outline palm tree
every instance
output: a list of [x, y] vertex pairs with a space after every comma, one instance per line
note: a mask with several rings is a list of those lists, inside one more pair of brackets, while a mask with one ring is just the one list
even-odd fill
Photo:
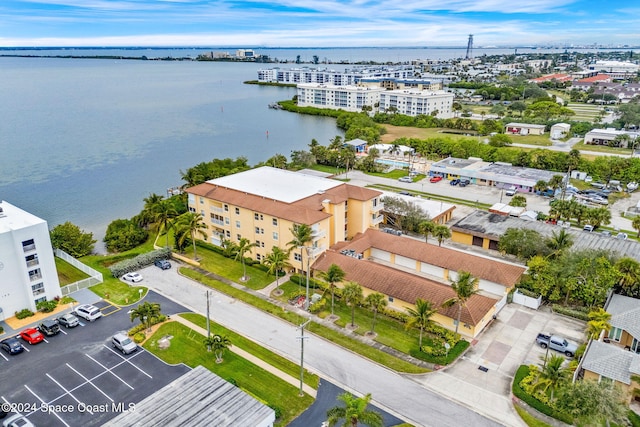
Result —
[[166, 247], [169, 247], [169, 230], [172, 226], [171, 221], [174, 218], [178, 215], [173, 203], [169, 199], [165, 200], [160, 200], [154, 207], [153, 214], [154, 212], [154, 220], [159, 223], [162, 227], [158, 227], [158, 237], [161, 230], [164, 230], [166, 237]]
[[159, 195], [155, 193], [151, 193], [148, 197], [143, 199], [144, 203], [143, 209], [138, 217], [138, 225], [145, 228], [151, 223], [155, 221], [157, 206], [163, 199], [163, 196]]
[[538, 377], [534, 386], [534, 391], [541, 388], [546, 392], [549, 388], [551, 389], [550, 400], [553, 401], [554, 395], [554, 391], [562, 384], [567, 381], [570, 375], [570, 370], [562, 366], [565, 360], [561, 355], [552, 355], [538, 375]]
[[611, 314], [606, 311], [602, 308], [597, 309], [588, 313], [589, 320], [587, 324], [587, 336], [592, 339], [597, 340], [599, 337], [602, 331], [610, 331], [612, 327], [610, 323], [611, 318]]
[[452, 236], [449, 228], [447, 226], [443, 225], [436, 225], [432, 233], [433, 235], [438, 241], [439, 246], [441, 246], [442, 242], [446, 239]]
[[631, 297], [639, 297], [637, 296], [634, 288], [637, 288], [637, 283], [640, 283], [640, 263], [634, 259], [629, 257], [625, 257], [618, 260], [615, 265], [621, 276], [619, 283], [619, 286], [624, 294]]
[[366, 307], [373, 311], [373, 316], [371, 328], [371, 332], [373, 335], [375, 326], [377, 314], [385, 309], [388, 303], [386, 298], [384, 294], [378, 293], [372, 293], [366, 296], [364, 303]]
[[406, 310], [410, 317], [408, 319], [405, 326], [408, 329], [412, 327], [418, 327], [420, 331], [419, 340], [419, 348], [422, 349], [422, 339], [424, 330], [431, 322], [431, 318], [438, 310], [432, 307], [432, 302], [418, 298], [415, 303], [415, 308], [407, 308]]
[[637, 237], [640, 238], [640, 216], [635, 216], [632, 221], [632, 225], [633, 229], [637, 230]]
[[467, 302], [471, 297], [479, 292], [478, 286], [479, 282], [479, 279], [471, 275], [471, 273], [464, 271], [459, 271], [457, 280], [452, 281], [451, 286], [456, 295], [456, 296], [445, 301], [442, 305], [444, 307], [450, 307], [454, 305], [458, 306], [457, 322], [455, 332], [457, 335], [460, 322], [463, 307], [465, 307]]
[[320, 275], [321, 278], [327, 282], [328, 282], [331, 290], [331, 315], [334, 316], [334, 295], [335, 283], [340, 282], [343, 280], [346, 274], [337, 264], [331, 264], [326, 272], [322, 272]]
[[553, 251], [553, 256], [556, 257], [560, 255], [565, 249], [567, 249], [573, 245], [573, 238], [565, 229], [561, 229], [557, 234], [554, 230], [552, 233], [552, 237], [547, 240], [546, 243], [547, 247]]
[[203, 231], [207, 229], [207, 225], [202, 221], [202, 217], [200, 214], [192, 212], [186, 212], [178, 217], [175, 224], [176, 230], [176, 234], [179, 235], [178, 240], [178, 245], [181, 246], [185, 243], [185, 238], [190, 237], [193, 247], [193, 259], [196, 260], [196, 233], [207, 239], [207, 234]]
[[354, 282], [349, 282], [344, 285], [343, 290], [343, 297], [346, 305], [351, 307], [351, 326], [354, 327], [354, 323], [355, 311], [356, 306], [361, 304], [363, 299], [363, 292], [362, 288], [358, 283]]
[[306, 245], [313, 240], [313, 235], [312, 237], [313, 229], [309, 225], [303, 224], [299, 224], [301, 225], [296, 225], [292, 228], [290, 230], [293, 236], [293, 240], [292, 240], [286, 244], [290, 247], [289, 252], [297, 248], [300, 248], [300, 253], [301, 273], [304, 269], [303, 260], [303, 250]]
[[327, 411], [327, 423], [329, 427], [337, 426], [339, 420], [344, 419], [343, 427], [357, 427], [359, 423], [371, 427], [383, 427], [383, 417], [378, 412], [366, 409], [371, 399], [370, 393], [360, 398], [358, 398], [349, 393], [344, 393], [338, 396], [338, 399], [345, 403], [345, 407], [339, 406], [332, 408]]
[[235, 261], [240, 260], [242, 264], [243, 270], [243, 276], [241, 277], [241, 281], [247, 281], [246, 270], [245, 259], [244, 255], [252, 250], [252, 248], [257, 246], [257, 243], [251, 243], [249, 239], [242, 237], [237, 245], [235, 256]]
[[207, 348], [208, 351], [213, 351], [216, 358], [216, 363], [222, 363], [223, 359], [222, 357], [226, 349], [232, 345], [228, 337], [217, 334], [204, 339], [204, 344]]
[[153, 303], [145, 302], [140, 304], [135, 308], [130, 311], [130, 319], [132, 323], [136, 319], [140, 320], [141, 324], [145, 325], [147, 329], [151, 328], [154, 319], [161, 315], [161, 307], [159, 303]]
[[434, 232], [436, 225], [433, 221], [424, 221], [419, 224], [419, 229], [420, 233], [424, 235], [425, 239], [425, 242], [428, 242], [428, 236]]
[[267, 272], [270, 274], [274, 274], [276, 278], [276, 292], [279, 288], [279, 272], [286, 268], [292, 267], [288, 260], [288, 255], [285, 251], [278, 247], [274, 246], [271, 253], [267, 254], [263, 261], [263, 262], [268, 268]]

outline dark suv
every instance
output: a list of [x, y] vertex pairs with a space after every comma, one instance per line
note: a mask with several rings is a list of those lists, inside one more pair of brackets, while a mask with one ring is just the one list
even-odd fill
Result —
[[48, 336], [52, 336], [58, 334], [60, 331], [60, 327], [57, 321], [53, 320], [44, 320], [43, 322], [38, 325], [38, 329], [45, 335]]
[[169, 261], [167, 260], [156, 260], [154, 263], [154, 265], [162, 269], [163, 270], [170, 269], [171, 267], [171, 265]]

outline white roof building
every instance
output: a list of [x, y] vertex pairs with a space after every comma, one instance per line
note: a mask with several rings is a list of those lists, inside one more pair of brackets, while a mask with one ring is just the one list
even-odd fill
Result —
[[13, 316], [15, 312], [26, 308], [36, 312], [36, 303], [62, 296], [57, 273], [47, 222], [5, 201], [0, 201], [0, 320]]

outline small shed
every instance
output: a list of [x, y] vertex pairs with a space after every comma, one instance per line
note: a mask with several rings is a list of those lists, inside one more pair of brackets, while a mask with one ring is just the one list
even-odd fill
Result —
[[352, 147], [355, 151], [357, 153], [365, 153], [367, 148], [368, 142], [364, 140], [358, 138], [349, 141], [345, 141], [343, 145], [343, 146], [348, 147]]
[[565, 137], [570, 134], [571, 125], [566, 123], [559, 123], [552, 125], [550, 129], [550, 135], [552, 139], [560, 139]]

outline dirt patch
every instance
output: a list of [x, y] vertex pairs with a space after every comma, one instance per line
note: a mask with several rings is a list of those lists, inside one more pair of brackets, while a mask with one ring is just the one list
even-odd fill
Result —
[[387, 132], [387, 133], [381, 136], [381, 143], [390, 143], [402, 137], [409, 138], [425, 139], [431, 137], [433, 137], [434, 129], [430, 129], [411, 127], [399, 126], [387, 125], [383, 125]]

